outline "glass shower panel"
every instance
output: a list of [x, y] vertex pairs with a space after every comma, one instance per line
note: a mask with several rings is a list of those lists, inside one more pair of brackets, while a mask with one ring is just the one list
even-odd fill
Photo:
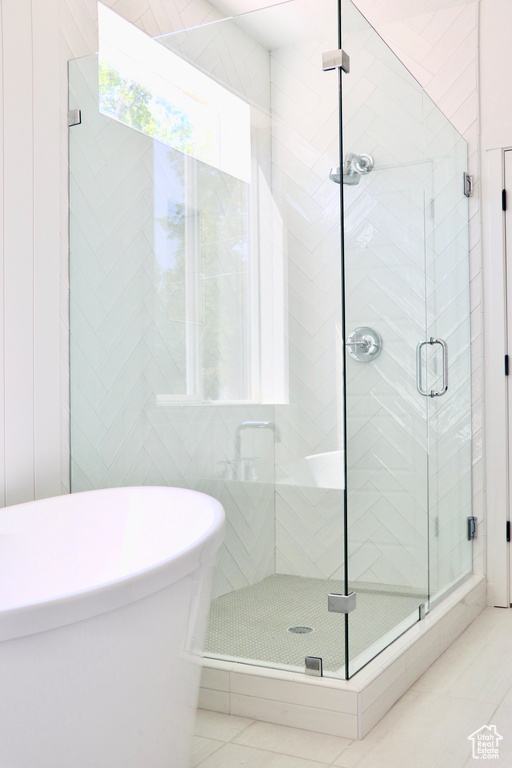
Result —
[[[101, 113], [101, 96], [114, 82], [113, 97], [124, 99], [117, 86], [123, 74], [103, 78], [105, 63], [94, 56], [70, 62], [70, 106], [82, 109], [82, 123], [70, 130], [71, 433], [72, 491], [127, 485], [173, 485], [201, 490], [221, 500], [231, 521], [217, 577], [216, 591], [243, 587], [274, 571], [274, 405], [257, 398], [257, 377], [253, 363], [259, 341], [253, 318], [259, 295], [254, 234], [250, 225], [256, 203], [254, 188], [242, 172], [237, 175], [203, 162], [152, 135], [154, 122], [160, 111], [159, 94], [139, 87], [133, 124]], [[258, 165], [259, 137], [266, 129], [259, 125], [253, 149], [254, 168], [264, 173], [266, 157]], [[283, 305], [270, 286], [267, 297], [269, 304]], [[182, 134], [187, 135], [187, 121], [179, 114]]]
[[357, 608], [348, 614], [348, 671], [349, 677], [419, 619], [419, 606], [428, 600], [427, 403], [417, 390], [416, 348], [426, 335], [426, 309], [424, 215], [424, 191], [427, 169], [423, 138], [423, 98], [420, 86], [352, 4], [342, 0], [343, 47], [351, 58], [351, 72], [343, 76], [343, 140], [346, 171], [343, 178], [346, 351], [348, 569], [349, 589], [357, 594]]
[[[339, 163], [338, 73], [321, 71], [321, 52], [337, 48], [337, 2], [296, 1], [159, 39], [163, 45], [251, 104], [254, 147], [259, 141], [262, 160], [251, 169], [251, 183], [258, 195], [250, 225], [259, 249], [259, 353], [260, 387], [256, 396], [272, 404], [276, 438], [274, 486], [275, 537], [265, 543], [274, 558], [273, 567], [244, 587], [224, 581], [213, 602], [207, 642], [207, 655], [304, 672], [305, 656], [322, 656], [325, 674], [344, 675], [343, 618], [327, 613], [327, 593], [344, 590], [343, 552], [344, 546], [343, 371], [341, 336], [341, 257], [339, 187], [329, 179], [329, 171]], [[238, 530], [245, 513], [242, 501], [237, 509], [228, 509], [228, 525]], [[266, 60], [253, 65], [251, 49], [265, 52]], [[282, 305], [271, 302], [272, 285]], [[244, 553], [231, 549], [235, 563]], [[244, 440], [255, 431], [241, 432]]]
[[467, 143], [428, 97], [424, 95], [424, 123], [427, 166], [425, 219], [427, 272], [427, 339], [440, 340], [446, 345], [446, 367], [443, 373], [443, 349], [441, 344], [428, 344], [428, 390], [444, 394], [428, 398], [429, 414], [429, 530], [430, 552], [430, 601], [434, 601], [472, 571], [472, 546], [467, 536], [467, 517], [471, 515], [471, 390], [469, 276], [468, 253], [468, 200], [464, 195], [463, 175], [467, 168]]
[[71, 198], [71, 324], [72, 490], [107, 486], [145, 484], [178, 485], [206, 492], [222, 501], [227, 514], [227, 537], [218, 562], [207, 645], [207, 655], [304, 672], [305, 656], [323, 657], [325, 674], [343, 676], [345, 669], [344, 618], [327, 612], [327, 593], [344, 591], [344, 489], [343, 350], [341, 327], [340, 188], [328, 175], [339, 163], [339, 111], [338, 72], [322, 72], [322, 51], [337, 48], [337, 1], [298, 0], [154, 40], [129, 29], [130, 49], [118, 57], [118, 44], [70, 65], [70, 107], [82, 108], [82, 124], [70, 130]]

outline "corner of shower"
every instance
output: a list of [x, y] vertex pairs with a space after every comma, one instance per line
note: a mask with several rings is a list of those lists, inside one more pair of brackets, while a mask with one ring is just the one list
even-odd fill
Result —
[[[116, 485], [179, 485], [218, 497], [226, 510], [228, 533], [217, 565], [205, 663], [223, 674], [239, 670], [290, 681], [307, 676], [343, 681], [353, 677], [447, 597], [473, 571], [466, 519], [471, 515], [471, 417], [467, 200], [460, 192], [467, 156], [466, 143], [350, 1], [342, 0], [343, 47], [350, 56], [350, 72], [323, 71], [318, 51], [336, 51], [340, 7], [337, 0], [297, 0], [141, 43], [141, 57], [110, 59], [108, 50], [70, 64], [70, 105], [82, 109], [82, 124], [70, 128], [71, 438], [72, 491]], [[160, 62], [156, 78], [147, 57]]]

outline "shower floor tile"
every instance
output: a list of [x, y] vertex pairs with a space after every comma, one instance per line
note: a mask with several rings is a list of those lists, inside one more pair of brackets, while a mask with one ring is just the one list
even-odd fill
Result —
[[[218, 655], [229, 659], [268, 663], [273, 665], [295, 667], [303, 672], [305, 655], [322, 657], [324, 671], [336, 672], [345, 668], [345, 618], [343, 614], [329, 613], [327, 609], [327, 594], [344, 592], [344, 583], [339, 580], [329, 580], [277, 574], [266, 578], [256, 584], [221, 596], [212, 601], [206, 644], [206, 655], [214, 657]], [[351, 660], [362, 653], [410, 615], [412, 624], [420, 603], [425, 602], [425, 597], [397, 588], [394, 592], [357, 587], [357, 608], [349, 617], [349, 639]], [[303, 629], [297, 633], [288, 631], [293, 627]]]

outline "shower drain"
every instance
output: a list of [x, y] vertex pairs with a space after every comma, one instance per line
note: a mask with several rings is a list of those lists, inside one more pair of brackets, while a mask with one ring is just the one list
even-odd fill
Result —
[[297, 626], [293, 627], [290, 627], [288, 630], [289, 632], [297, 634], [307, 634], [313, 632], [313, 629], [309, 627], [305, 626]]

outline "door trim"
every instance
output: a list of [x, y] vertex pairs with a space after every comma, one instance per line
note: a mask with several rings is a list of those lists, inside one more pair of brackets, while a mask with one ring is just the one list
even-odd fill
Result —
[[510, 592], [508, 545], [506, 541], [506, 522], [509, 516], [508, 477], [509, 473], [508, 444], [507, 407], [507, 382], [504, 373], [504, 356], [507, 352], [507, 329], [505, 251], [505, 216], [502, 210], [502, 191], [504, 183], [504, 148], [489, 149], [483, 153], [482, 172], [483, 200], [482, 211], [483, 252], [484, 346], [484, 360], [485, 474], [487, 551], [488, 605], [510, 607]]

